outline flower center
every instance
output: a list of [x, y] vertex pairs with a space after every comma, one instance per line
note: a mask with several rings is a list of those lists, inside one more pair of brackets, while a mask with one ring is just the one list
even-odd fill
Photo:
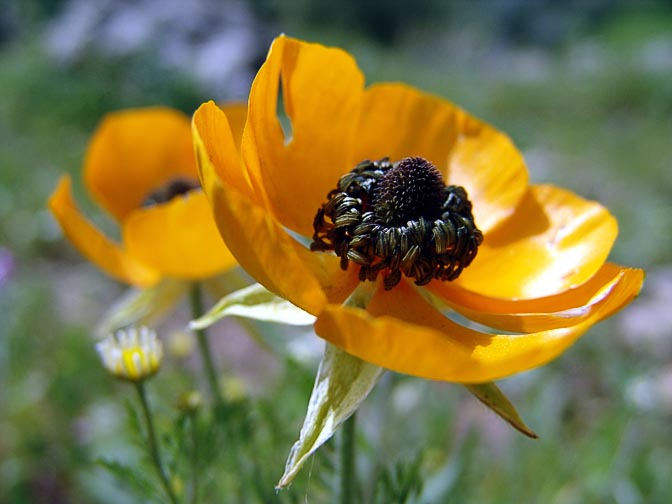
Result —
[[400, 226], [411, 220], [416, 220], [422, 217], [433, 221], [441, 215], [441, 208], [444, 198], [443, 191], [445, 187], [441, 173], [431, 163], [420, 157], [407, 157], [387, 170], [374, 191], [374, 196], [372, 204], [375, 214], [388, 226]]
[[142, 204], [143, 207], [164, 203], [169, 201], [178, 196], [183, 195], [193, 190], [201, 188], [198, 181], [194, 179], [185, 177], [177, 177], [170, 180], [150, 193], [144, 200]]
[[446, 186], [440, 172], [428, 161], [419, 157], [407, 157], [393, 164], [386, 158], [376, 161], [364, 161], [339, 179], [338, 186], [327, 195], [328, 201], [318, 210], [313, 223], [314, 231], [311, 251], [334, 251], [341, 259], [341, 268], [346, 270], [350, 261], [360, 266], [359, 280], [375, 281], [381, 272], [384, 276], [384, 285], [387, 291], [399, 283], [402, 274], [415, 279], [416, 285], [424, 285], [435, 279], [446, 281], [454, 280], [472, 262], [483, 239], [483, 235], [474, 222], [471, 203], [464, 188], [460, 186]]

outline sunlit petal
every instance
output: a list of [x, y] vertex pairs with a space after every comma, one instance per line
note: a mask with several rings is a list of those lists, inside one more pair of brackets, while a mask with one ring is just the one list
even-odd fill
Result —
[[106, 236], [81, 214], [72, 196], [70, 177], [64, 176], [60, 180], [58, 185], [49, 200], [49, 207], [61, 226], [67, 237], [80, 252], [88, 259], [111, 276], [123, 282], [143, 287], [148, 287], [156, 283], [159, 279], [159, 272], [135, 258]]
[[448, 102], [402, 84], [376, 84], [366, 89], [357, 131], [353, 154], [349, 164], [351, 168], [364, 159], [376, 160], [387, 156], [393, 162], [408, 156], [420, 156], [432, 162], [446, 175], [448, 155], [458, 138], [458, 118], [463, 112]]
[[[248, 121], [243, 135], [242, 154], [257, 194], [263, 197], [282, 224], [299, 233], [308, 236], [312, 234], [312, 219], [317, 209], [343, 173], [349, 169], [350, 151], [359, 112], [364, 80], [352, 57], [342, 50], [303, 42], [282, 36], [274, 41], [267, 59], [257, 75], [250, 91]], [[285, 139], [278, 116], [278, 95], [281, 80], [284, 108], [291, 122], [291, 138]]]
[[433, 282], [427, 288], [448, 305], [471, 320], [490, 327], [513, 332], [532, 332], [558, 328], [574, 325], [587, 319], [607, 302], [614, 303], [616, 299], [620, 299], [624, 305], [634, 298], [640, 290], [644, 277], [642, 270], [621, 267], [607, 262], [596, 275], [583, 285], [553, 296], [526, 300], [509, 300], [487, 297], [467, 291], [449, 282]]
[[183, 196], [179, 196], [166, 203], [137, 210], [128, 216], [122, 224], [124, 244], [131, 254], [160, 271], [163, 275], [183, 279], [202, 279], [232, 267], [237, 263], [224, 244], [217, 230], [207, 199], [203, 193], [193, 191]]
[[221, 183], [256, 201], [250, 182], [241, 160], [239, 151], [237, 147], [239, 141], [234, 134], [234, 130], [242, 134], [238, 129], [241, 125], [235, 121], [240, 120], [240, 114], [233, 113], [231, 123], [225, 112], [213, 102], [209, 101], [201, 105], [194, 114], [192, 122], [193, 141], [201, 184], [210, 199], [215, 184]]
[[464, 186], [474, 206], [473, 210], [476, 224], [482, 231], [487, 232], [495, 227], [511, 214], [518, 203], [526, 192], [528, 181], [527, 169], [521, 154], [507, 135], [463, 112], [458, 121], [459, 134], [454, 146], [450, 153], [447, 183]]
[[596, 273], [605, 262], [617, 234], [617, 222], [605, 208], [596, 202], [585, 200], [568, 191], [549, 185], [532, 186], [510, 219], [493, 231], [485, 234], [484, 242], [479, 249], [477, 257], [456, 281], [458, 285], [485, 296], [518, 299], [526, 299], [550, 296], [584, 283]]
[[233, 190], [223, 191], [218, 185], [214, 190], [212, 203], [216, 214], [216, 220], [221, 233], [231, 250], [248, 273], [268, 289], [287, 299], [310, 313], [316, 314], [326, 302], [326, 297], [319, 284], [301, 257], [300, 247], [269, 214]]
[[330, 305], [318, 317], [315, 327], [319, 335], [348, 352], [371, 363], [402, 373], [430, 379], [467, 383], [477, 383], [491, 381], [542, 365], [562, 353], [595, 323], [611, 314], [623, 304], [622, 298], [611, 298], [581, 323], [568, 327], [518, 335], [490, 334], [470, 329], [454, 323], [432, 307], [407, 283], [403, 282], [392, 291], [380, 291], [371, 304], [368, 312], [360, 309]]
[[154, 191], [175, 177], [197, 178], [192, 145], [189, 119], [184, 114], [169, 108], [156, 107], [121, 111], [108, 114], [94, 133], [86, 156], [84, 168], [84, 179], [89, 191], [100, 204], [119, 220], [138, 207]]
[[[233, 144], [224, 114], [212, 103], [201, 105], [194, 117], [194, 140], [201, 179], [208, 193], [218, 227], [228, 246], [241, 265], [260, 283], [273, 292], [288, 299], [306, 311], [316, 314], [327, 300], [331, 302], [342, 302], [357, 284], [357, 270], [353, 268], [346, 272], [340, 269], [338, 258], [332, 254], [311, 252], [287, 233], [285, 229], [256, 200], [249, 185], [242, 177], [240, 167], [234, 167], [235, 159], [230, 156]], [[207, 131], [207, 137], [201, 137], [201, 131]], [[289, 261], [284, 257], [285, 252], [290, 256]], [[223, 150], [226, 145], [230, 145], [228, 151]]]
[[407, 156], [420, 156], [430, 161], [441, 170], [448, 184], [461, 185], [465, 187], [474, 206], [474, 213], [478, 227], [487, 232], [510, 215], [527, 188], [528, 176], [522, 156], [507, 136], [473, 117], [448, 101], [426, 94], [406, 85], [385, 83], [373, 85], [366, 90], [352, 158], [349, 165], [353, 166], [365, 159], [379, 159], [388, 155], [393, 162]]
[[242, 136], [247, 118], [247, 104], [238, 102], [227, 102], [218, 106], [225, 113], [234, 142], [239, 151], [242, 140]]

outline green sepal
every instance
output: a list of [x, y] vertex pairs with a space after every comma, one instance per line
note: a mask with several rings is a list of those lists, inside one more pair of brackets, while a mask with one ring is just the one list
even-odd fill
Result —
[[330, 439], [340, 425], [352, 415], [374, 387], [385, 370], [378, 366], [366, 362], [345, 352], [336, 346], [326, 343], [325, 351], [319, 366], [317, 375], [302, 428], [299, 435], [299, 440], [291, 447], [284, 473], [276, 486], [279, 489], [287, 487], [293, 480], [307, 459], [321, 446]]
[[524, 423], [514, 406], [496, 384], [492, 382], [477, 384], [464, 384], [467, 389], [486, 406], [520, 432], [528, 437], [536, 439], [538, 435]]
[[99, 337], [103, 337], [120, 329], [132, 325], [150, 325], [155, 323], [165, 316], [185, 294], [189, 287], [189, 283], [180, 280], [170, 279], [163, 279], [153, 287], [145, 289], [132, 288], [127, 290], [107, 311], [95, 329], [95, 334]]
[[302, 310], [284, 299], [277, 296], [257, 283], [233, 292], [220, 299], [207, 313], [197, 319], [191, 321], [189, 325], [190, 329], [194, 330], [207, 328], [226, 316], [236, 316], [250, 319], [294, 325], [310, 325], [314, 323], [315, 317]]

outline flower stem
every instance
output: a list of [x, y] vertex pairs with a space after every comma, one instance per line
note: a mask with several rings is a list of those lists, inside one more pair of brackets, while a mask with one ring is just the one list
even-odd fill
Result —
[[356, 474], [355, 449], [356, 413], [354, 413], [343, 423], [340, 442], [340, 498], [339, 502], [342, 504], [352, 504], [356, 486], [355, 475]]
[[172, 504], [177, 504], [178, 500], [172, 488], [163, 466], [160, 455], [159, 448], [157, 443], [153, 419], [149, 406], [143, 381], [140, 381], [135, 383], [142, 407], [143, 412], [147, 429], [147, 439], [149, 443], [150, 454], [154, 465], [160, 480]]
[[[356, 436], [356, 410], [343, 424], [341, 428], [340, 451], [340, 489], [339, 502], [342, 504], [351, 504], [356, 493], [355, 489], [356, 485], [355, 477], [356, 473], [355, 440]], [[352, 306], [364, 309], [368, 305], [376, 291], [378, 286], [377, 282], [363, 282], [352, 292], [348, 299], [344, 302], [344, 306]]]
[[196, 504], [198, 500], [199, 475], [198, 460], [199, 453], [198, 450], [198, 446], [197, 423], [196, 412], [191, 412], [188, 417], [188, 420], [190, 424], [190, 428], [192, 440], [191, 467], [192, 474], [191, 483], [191, 503]]
[[[212, 356], [206, 330], [204, 329], [196, 329], [195, 331], [206, 376], [213, 399], [218, 407], [224, 404], [220, 389], [216, 370]], [[192, 315], [192, 319], [197, 319], [204, 313], [201, 287], [199, 283], [194, 283], [191, 288], [190, 295], [190, 299]]]

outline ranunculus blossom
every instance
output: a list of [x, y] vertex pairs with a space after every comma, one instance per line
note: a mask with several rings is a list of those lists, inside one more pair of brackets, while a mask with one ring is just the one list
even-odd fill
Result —
[[[88, 259], [111, 276], [125, 283], [144, 288], [151, 287], [164, 278], [197, 281], [213, 276], [233, 267], [236, 263], [218, 235], [207, 200], [200, 188], [192, 144], [189, 118], [177, 110], [161, 107], [119, 111], [108, 114], [96, 129], [87, 151], [83, 171], [84, 184], [90, 195], [120, 226], [121, 244], [106, 236], [80, 213], [72, 196], [70, 176], [63, 176], [49, 201], [49, 207], [73, 245]], [[244, 118], [244, 108], [232, 105], [229, 116]]]
[[[202, 184], [212, 206], [218, 229], [237, 261], [262, 285], [317, 317], [316, 334], [355, 357], [387, 369], [424, 378], [465, 383], [487, 382], [544, 364], [562, 353], [594, 324], [613, 314], [637, 296], [643, 281], [643, 271], [606, 262], [618, 231], [616, 219], [601, 205], [553, 185], [530, 185], [523, 157], [506, 135], [447, 101], [395, 82], [365, 86], [361, 71], [347, 52], [282, 36], [276, 39], [252, 86], [241, 144], [237, 144], [235, 119], [212, 102], [201, 105], [193, 119], [193, 132]], [[379, 278], [369, 303], [343, 303], [361, 285], [369, 285]], [[285, 125], [278, 113], [280, 95], [289, 123]], [[459, 323], [448, 314], [456, 312], [473, 323]], [[424, 190], [433, 195], [434, 203], [423, 203]]]

